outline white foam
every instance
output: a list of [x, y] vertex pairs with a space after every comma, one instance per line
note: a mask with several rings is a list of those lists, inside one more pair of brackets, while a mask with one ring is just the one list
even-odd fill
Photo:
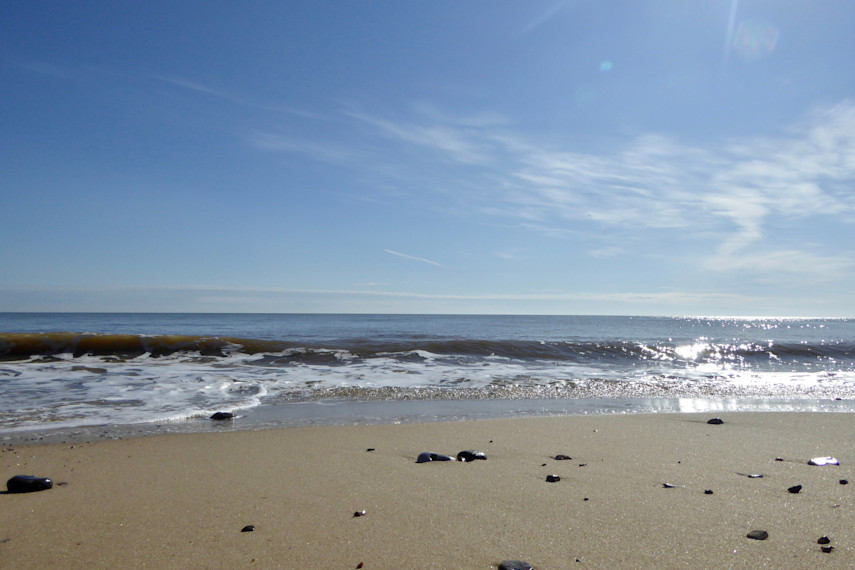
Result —
[[[810, 395], [815, 391], [852, 390], [855, 386], [855, 373], [851, 370], [817, 371], [753, 370], [743, 366], [738, 359], [718, 359], [698, 365], [675, 366], [674, 359], [660, 356], [634, 361], [631, 366], [607, 359], [583, 364], [542, 360], [520, 360], [503, 356], [476, 357], [438, 355], [422, 350], [364, 358], [345, 351], [327, 351], [335, 357], [335, 363], [312, 363], [312, 358], [288, 360], [287, 355], [309, 354], [306, 350], [292, 349], [279, 354], [249, 355], [233, 351], [224, 357], [210, 358], [185, 353], [155, 358], [147, 354], [123, 361], [87, 356], [3, 363], [0, 367], [0, 432], [50, 425], [54, 427], [167, 421], [209, 415], [215, 411], [246, 410], [270, 402], [310, 398], [334, 389], [378, 390], [436, 388], [485, 390], [485, 394], [496, 388], [539, 388], [558, 397], [570, 390], [601, 386], [603, 382], [713, 395], [726, 389], [744, 390], [756, 395]], [[680, 358], [687, 360], [710, 346], [703, 341], [675, 349]]]

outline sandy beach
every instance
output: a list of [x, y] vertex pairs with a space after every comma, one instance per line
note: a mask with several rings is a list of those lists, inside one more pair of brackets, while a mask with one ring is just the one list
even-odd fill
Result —
[[[318, 427], [164, 436], [70, 444], [4, 447], [0, 456], [0, 477], [28, 474], [53, 478], [54, 488], [34, 493], [0, 495], [0, 568], [384, 568], [496, 568], [503, 560], [523, 560], [538, 568], [783, 568], [852, 567], [855, 563], [855, 477], [855, 415], [839, 413], [727, 413], [722, 425], [708, 425], [709, 415], [679, 414], [576, 416], [347, 427]], [[415, 463], [420, 451], [455, 455], [466, 448], [484, 451], [487, 461]], [[840, 466], [811, 466], [806, 462], [815, 456], [835, 456]], [[752, 529], [769, 532], [763, 542], [745, 537]], [[816, 540], [829, 536], [832, 552], [823, 552]], [[799, 494], [787, 491], [801, 484]], [[546, 482], [553, 473], [560, 481]]]

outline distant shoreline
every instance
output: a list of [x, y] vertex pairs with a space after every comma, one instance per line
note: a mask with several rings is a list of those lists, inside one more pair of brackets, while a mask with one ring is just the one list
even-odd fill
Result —
[[591, 398], [563, 399], [546, 399], [378, 400], [320, 400], [262, 405], [243, 412], [237, 411], [234, 420], [217, 421], [204, 417], [189, 419], [120, 425], [95, 425], [60, 428], [41, 428], [0, 431], [0, 445], [55, 444], [156, 436], [169, 434], [222, 433], [298, 427], [338, 427], [411, 423], [459, 422], [492, 419], [553, 417], [560, 416], [574, 417], [616, 415], [706, 413], [855, 413], [855, 400], [760, 398]]

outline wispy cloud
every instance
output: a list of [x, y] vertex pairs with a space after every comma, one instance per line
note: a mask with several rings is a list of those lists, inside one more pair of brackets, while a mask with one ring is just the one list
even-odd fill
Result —
[[158, 75], [154, 75], [153, 78], [166, 83], [189, 90], [208, 95], [230, 100], [236, 100], [233, 96], [224, 91], [216, 89], [200, 83], [186, 79], [177, 77], [170, 77]]
[[554, 17], [562, 10], [572, 5], [574, 0], [559, 0], [544, 12], [540, 14], [523, 28], [520, 33], [522, 35], [529, 33]]
[[12, 63], [19, 68], [38, 75], [59, 78], [67, 78], [71, 77], [73, 73], [70, 68], [42, 61], [28, 60], [13, 60]]
[[177, 76], [152, 75], [151, 78], [178, 88], [199, 94], [220, 99], [241, 106], [301, 117], [313, 120], [327, 120], [328, 118], [321, 114], [280, 104], [274, 104], [263, 102], [249, 96], [239, 95], [230, 91], [214, 87], [200, 82]]
[[[694, 244], [694, 256], [685, 260], [700, 270], [716, 272], [738, 272], [761, 279], [786, 275], [817, 273], [830, 280], [850, 277], [855, 269], [855, 251], [844, 243], [833, 244], [833, 253], [810, 239], [804, 228], [824, 217], [840, 224], [855, 224], [855, 103], [848, 101], [818, 109], [774, 136], [739, 138], [704, 146], [687, 144], [663, 134], [645, 134], [596, 150], [580, 150], [571, 143], [539, 139], [524, 134], [510, 122], [496, 115], [456, 118], [424, 105], [404, 120], [347, 110], [342, 114], [363, 137], [359, 149], [320, 139], [311, 141], [273, 134], [257, 134], [252, 141], [257, 147], [300, 154], [370, 172], [379, 185], [393, 181], [423, 195], [442, 194], [445, 207], [507, 221], [554, 237], [587, 237], [590, 254], [602, 257], [632, 251], [625, 239], [655, 232], [662, 239]], [[616, 233], [624, 237], [623, 244], [610, 241]], [[451, 168], [435, 168], [439, 161]]]
[[389, 254], [407, 259], [414, 260], [433, 265], [441, 267], [443, 266], [440, 263], [424, 258], [411, 255], [403, 253], [388, 249], [383, 250]]
[[257, 132], [249, 135], [250, 144], [257, 148], [270, 151], [301, 154], [319, 162], [350, 164], [365, 158], [365, 153], [352, 148], [339, 145], [306, 140], [295, 137], [261, 132]]
[[[646, 134], [600, 152], [582, 151], [560, 144], [534, 140], [498, 122], [481, 126], [415, 121], [393, 121], [355, 113], [349, 116], [375, 129], [378, 135], [415, 148], [422, 160], [439, 159], [469, 170], [463, 176], [457, 171], [449, 183], [458, 188], [455, 199], [486, 214], [516, 219], [519, 223], [553, 235], [574, 234], [584, 231], [593, 236], [607, 227], [627, 232], [648, 230], [680, 232], [680, 240], [703, 239], [705, 246], [697, 265], [708, 270], [760, 273], [785, 270], [788, 261], [801, 264], [802, 271], [820, 270], [830, 279], [850, 274], [854, 266], [852, 257], [831, 257], [824, 252], [771, 240], [771, 226], [784, 224], [799, 228], [798, 220], [814, 216], [829, 216], [841, 223], [855, 223], [855, 204], [851, 189], [855, 181], [855, 103], [847, 102], [818, 110], [776, 136], [735, 139], [716, 146], [692, 146], [663, 135]], [[444, 185], [441, 179], [431, 181], [434, 186]], [[594, 254], [615, 251], [605, 247]]]
[[423, 125], [397, 122], [357, 112], [348, 112], [349, 116], [374, 127], [387, 136], [416, 146], [429, 148], [439, 151], [439, 155], [452, 162], [476, 165], [488, 165], [493, 159], [493, 149], [489, 148], [488, 141], [479, 136], [482, 130], [479, 126], [465, 126], [433, 123], [428, 125]]

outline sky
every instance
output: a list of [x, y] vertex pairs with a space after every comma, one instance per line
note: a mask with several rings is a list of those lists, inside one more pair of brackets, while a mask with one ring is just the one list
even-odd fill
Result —
[[836, 0], [481, 0], [97, 1], [3, 0], [0, 11], [0, 311], [280, 312], [855, 316], [855, 2]]

